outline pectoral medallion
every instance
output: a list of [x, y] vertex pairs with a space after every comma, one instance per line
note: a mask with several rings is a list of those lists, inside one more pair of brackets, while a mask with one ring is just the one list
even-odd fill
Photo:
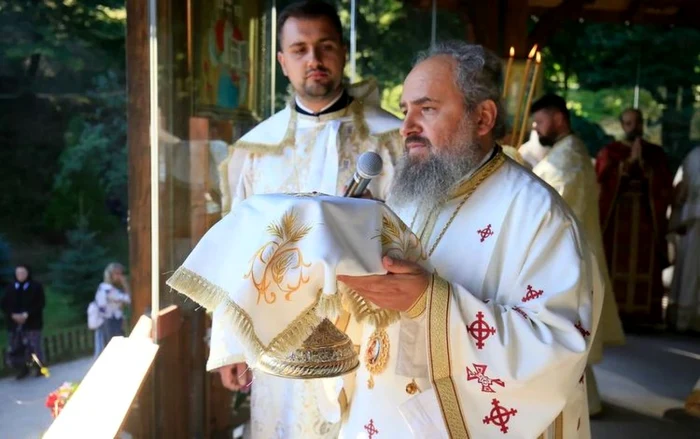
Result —
[[388, 335], [384, 329], [377, 328], [372, 334], [369, 339], [364, 357], [365, 361], [365, 366], [370, 374], [370, 377], [367, 382], [368, 389], [372, 389], [374, 386], [374, 381], [373, 376], [380, 374], [386, 369], [388, 362], [390, 345]]

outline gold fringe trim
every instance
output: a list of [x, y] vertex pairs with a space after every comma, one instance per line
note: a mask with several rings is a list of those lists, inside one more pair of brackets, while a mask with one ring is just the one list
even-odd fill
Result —
[[322, 319], [318, 317], [316, 310], [318, 299], [272, 340], [269, 345], [264, 351], [269, 354], [274, 353], [285, 355], [290, 354], [301, 346], [304, 341], [311, 335], [316, 327], [321, 323]]
[[376, 328], [385, 328], [400, 319], [400, 313], [391, 310], [381, 309], [375, 307], [354, 291], [343, 285], [339, 285], [339, 294], [341, 294], [342, 305], [344, 309], [352, 314], [359, 323], [368, 323]]
[[332, 321], [337, 320], [343, 311], [342, 301], [339, 293], [333, 294], [323, 294], [321, 291], [316, 310], [317, 315], [321, 318], [326, 318]]
[[[318, 314], [317, 308], [321, 298], [320, 292], [316, 300], [270, 342], [268, 346], [264, 345], [255, 333], [250, 315], [230, 299], [228, 293], [220, 287], [213, 284], [201, 276], [184, 267], [180, 267], [166, 282], [167, 285], [211, 311], [222, 304], [226, 304], [224, 313], [233, 321], [233, 328], [240, 339], [247, 354], [255, 358], [259, 358], [264, 354], [275, 356], [288, 354], [299, 348], [304, 341], [322, 321]], [[329, 304], [323, 304], [326, 309], [332, 308]]]
[[221, 303], [228, 300], [228, 293], [224, 290], [215, 286], [205, 279], [188, 269], [180, 266], [175, 272], [166, 282], [167, 285], [201, 305], [207, 309], [212, 311]]

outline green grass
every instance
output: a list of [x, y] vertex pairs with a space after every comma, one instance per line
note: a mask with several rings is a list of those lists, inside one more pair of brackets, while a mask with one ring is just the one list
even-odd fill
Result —
[[[86, 310], [71, 304], [67, 296], [52, 292], [50, 288], [46, 288], [45, 292], [46, 296], [46, 305], [44, 309], [44, 324], [43, 335], [49, 335], [63, 329], [80, 325], [82, 324], [87, 325]], [[0, 332], [0, 347], [4, 348], [7, 343], [7, 339], [8, 335], [5, 322], [3, 320], [3, 326]]]

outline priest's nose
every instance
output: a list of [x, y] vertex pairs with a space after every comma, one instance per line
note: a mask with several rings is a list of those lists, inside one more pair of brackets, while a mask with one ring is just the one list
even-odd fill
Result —
[[308, 57], [307, 64], [310, 69], [314, 69], [321, 65], [322, 65], [322, 55], [321, 48], [314, 48], [308, 52], [307, 57]]
[[415, 119], [414, 112], [408, 111], [403, 121], [402, 125], [400, 129], [400, 133], [404, 139], [412, 135], [419, 135], [422, 133], [422, 129]]

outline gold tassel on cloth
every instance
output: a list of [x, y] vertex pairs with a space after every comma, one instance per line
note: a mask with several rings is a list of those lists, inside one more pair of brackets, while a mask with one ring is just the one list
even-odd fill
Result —
[[270, 342], [268, 346], [264, 346], [255, 333], [251, 318], [245, 311], [232, 301], [224, 290], [188, 269], [181, 266], [166, 283], [168, 285], [211, 311], [224, 304], [226, 317], [233, 323], [233, 328], [246, 353], [246, 358], [257, 358], [257, 363], [250, 366], [266, 373], [287, 378], [311, 379], [340, 376], [354, 371], [359, 365], [359, 359], [350, 339], [326, 318], [340, 315], [341, 306], [339, 294], [329, 295], [319, 294], [317, 300]]

